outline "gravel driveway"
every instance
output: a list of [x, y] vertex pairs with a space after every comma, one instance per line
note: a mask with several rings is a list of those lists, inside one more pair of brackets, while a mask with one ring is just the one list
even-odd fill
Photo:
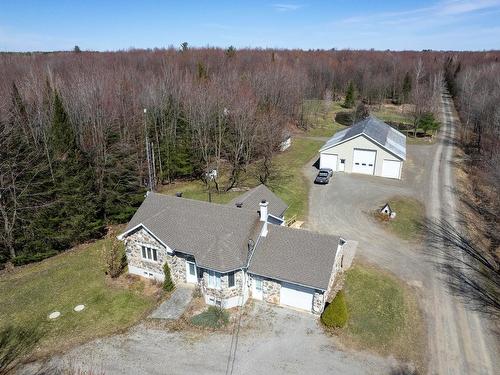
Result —
[[75, 368], [101, 370], [108, 374], [304, 374], [384, 374], [390, 371], [393, 362], [369, 354], [345, 352], [338, 349], [335, 338], [326, 335], [318, 324], [318, 320], [310, 314], [256, 302], [248, 306], [248, 314], [242, 318], [239, 334], [202, 332], [170, 331], [153, 327], [146, 324], [137, 326], [127, 333], [97, 340], [76, 348], [61, 357], [52, 358], [51, 365], [64, 367], [70, 364]]
[[[328, 185], [312, 185], [309, 197], [309, 219], [305, 226], [306, 228], [323, 233], [335, 234], [358, 241], [358, 254], [387, 268], [405, 280], [423, 282], [425, 278], [420, 265], [415, 266], [410, 259], [423, 257], [416, 245], [402, 240], [383, 229], [371, 216], [371, 212], [385, 203], [393, 196], [410, 196], [423, 201], [426, 193], [427, 178], [429, 166], [432, 162], [435, 145], [421, 146], [407, 145], [407, 160], [403, 168], [403, 177], [402, 181], [378, 177], [353, 174], [336, 173]], [[312, 162], [304, 168], [304, 172], [311, 182], [317, 171]]]

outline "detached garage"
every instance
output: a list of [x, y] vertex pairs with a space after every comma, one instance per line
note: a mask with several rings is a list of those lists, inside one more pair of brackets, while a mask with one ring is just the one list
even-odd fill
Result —
[[335, 171], [344, 171], [348, 173], [355, 173], [373, 175], [397, 179], [401, 179], [403, 163], [406, 158], [406, 136], [382, 121], [370, 115], [369, 117], [355, 124], [349, 128], [336, 133], [320, 150], [320, 168], [329, 168]]

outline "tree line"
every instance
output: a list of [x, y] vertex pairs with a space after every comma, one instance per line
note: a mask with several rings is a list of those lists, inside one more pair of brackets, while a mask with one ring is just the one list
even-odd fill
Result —
[[[0, 264], [10, 260], [17, 264], [39, 259], [64, 250], [78, 243], [102, 236], [108, 224], [127, 222], [143, 199], [152, 169], [153, 185], [167, 183], [182, 178], [199, 178], [208, 183], [208, 172], [225, 167], [228, 179], [214, 181], [217, 190], [228, 190], [238, 185], [242, 174], [252, 162], [256, 166], [261, 182], [266, 183], [272, 170], [273, 156], [290, 127], [309, 127], [303, 112], [304, 99], [344, 98], [348, 90], [353, 100], [373, 104], [388, 101], [413, 104], [415, 120], [434, 110], [449, 52], [246, 50], [206, 48], [192, 49], [185, 43], [180, 50], [135, 50], [115, 52], [0, 53], [0, 226]], [[463, 71], [477, 69], [477, 60], [484, 66], [495, 63], [498, 53], [459, 53], [452, 55], [461, 61]]]

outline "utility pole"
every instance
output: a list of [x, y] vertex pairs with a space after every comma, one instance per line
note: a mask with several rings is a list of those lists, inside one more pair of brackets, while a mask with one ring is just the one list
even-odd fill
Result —
[[152, 179], [151, 160], [149, 146], [146, 117], [147, 110], [145, 107], [143, 111], [144, 113], [144, 124], [145, 132], [146, 152], [147, 156], [148, 172], [148, 191], [152, 191], [153, 190], [152, 185]]

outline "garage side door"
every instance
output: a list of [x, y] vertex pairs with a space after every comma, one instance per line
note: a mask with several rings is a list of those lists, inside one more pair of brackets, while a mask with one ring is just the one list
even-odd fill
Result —
[[312, 289], [293, 284], [283, 283], [280, 290], [280, 304], [285, 305], [304, 310], [310, 311], [312, 310], [312, 306], [314, 290]]
[[325, 168], [329, 168], [333, 170], [333, 171], [337, 171], [337, 160], [338, 156], [336, 155], [324, 154], [320, 154], [320, 169]]
[[376, 156], [376, 151], [372, 150], [354, 149], [353, 156], [353, 163], [352, 172], [357, 173], [373, 175], [374, 173], [375, 160]]
[[388, 160], [384, 159], [383, 161], [382, 172], [382, 176], [385, 177], [399, 179], [400, 177], [401, 167], [401, 163], [400, 161], [392, 160]]

